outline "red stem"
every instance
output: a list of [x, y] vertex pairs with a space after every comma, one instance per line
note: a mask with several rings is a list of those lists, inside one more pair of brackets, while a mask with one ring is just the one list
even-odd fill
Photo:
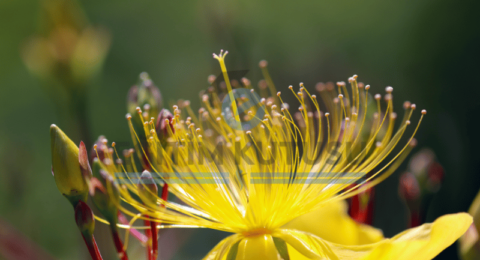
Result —
[[152, 251], [153, 257], [152, 259], [156, 260], [158, 255], [158, 238], [156, 225], [158, 224], [155, 221], [151, 220], [150, 223], [152, 238], [152, 245], [153, 253]]
[[87, 247], [92, 258], [92, 260], [103, 260], [100, 253], [94, 237], [92, 234], [91, 238], [86, 238], [82, 233], [82, 236]]
[[[148, 260], [152, 260], [152, 246], [150, 242], [152, 239], [151, 229], [145, 229], [145, 234], [148, 240], [147, 243], [147, 247], [146, 245], [147, 250]], [[150, 226], [150, 221], [148, 220], [144, 220], [144, 225], [146, 226]], [[153, 260], [155, 260], [154, 258]]]
[[115, 246], [117, 250], [118, 255], [121, 260], [128, 260], [128, 256], [123, 247], [123, 244], [119, 236], [118, 232], [115, 227], [111, 227], [112, 232], [112, 236], [114, 241]]

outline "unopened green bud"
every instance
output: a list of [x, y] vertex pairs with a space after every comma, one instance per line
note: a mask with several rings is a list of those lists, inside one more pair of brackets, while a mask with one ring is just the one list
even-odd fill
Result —
[[132, 86], [128, 94], [127, 104], [129, 113], [135, 116], [138, 112], [137, 107], [141, 109], [141, 116], [148, 119], [148, 120], [152, 117], [156, 117], [163, 105], [161, 93], [157, 86], [155, 86], [153, 82], [147, 73], [144, 72], [140, 74], [138, 85]]
[[67, 135], [59, 128], [56, 125], [52, 124], [50, 128], [52, 159], [52, 170], [58, 190], [75, 206], [79, 200], [86, 201], [88, 194], [88, 186], [82, 174], [79, 162], [79, 149]]
[[158, 188], [152, 176], [148, 171], [144, 171], [141, 176], [140, 179], [138, 186], [139, 195], [144, 204], [150, 207], [155, 208], [157, 207], [157, 200]]
[[95, 226], [95, 222], [93, 213], [89, 206], [84, 202], [83, 201], [79, 201], [76, 206], [75, 209], [75, 219], [77, 226], [82, 234], [87, 237], [89, 237], [93, 235], [94, 230]]

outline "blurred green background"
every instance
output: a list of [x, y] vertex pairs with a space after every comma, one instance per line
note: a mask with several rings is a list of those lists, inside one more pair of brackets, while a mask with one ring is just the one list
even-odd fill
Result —
[[[140, 72], [147, 71], [160, 89], [167, 103], [181, 98], [191, 100], [194, 108], [200, 106], [198, 92], [208, 87], [207, 76], [221, 72], [211, 54], [222, 49], [228, 50], [227, 65], [230, 70], [250, 69], [248, 76], [254, 82], [260, 79], [259, 60], [268, 59], [270, 71], [279, 90], [286, 90], [289, 84], [296, 85], [300, 82], [313, 89], [316, 82], [345, 80], [353, 74], [359, 74], [359, 80], [371, 85], [374, 93], [383, 93], [385, 86], [393, 86], [397, 109], [407, 99], [429, 111], [417, 136], [419, 147], [432, 147], [446, 172], [446, 178], [440, 191], [434, 198], [427, 214], [427, 220], [431, 221], [443, 214], [467, 210], [480, 186], [480, 137], [478, 133], [480, 108], [480, 86], [476, 77], [480, 70], [480, 35], [478, 17], [479, 1], [420, 0], [414, 1], [351, 0], [345, 1], [152, 1], [97, 1], [80, 1], [91, 24], [104, 26], [112, 36], [110, 49], [101, 72], [88, 85], [88, 102], [87, 117], [92, 137], [104, 134], [111, 141], [129, 141], [129, 131], [125, 120], [127, 91], [136, 81]], [[0, 217], [58, 259], [87, 259], [87, 252], [73, 220], [73, 209], [57, 190], [51, 172], [49, 125], [56, 122], [62, 128], [60, 115], [41, 81], [30, 74], [21, 58], [22, 45], [41, 28], [40, 1], [0, 1], [0, 89]], [[377, 187], [374, 225], [383, 229], [386, 236], [391, 236], [407, 228], [405, 208], [398, 196], [398, 172]], [[173, 241], [182, 241], [179, 246], [171, 246], [174, 259], [200, 259], [226, 234], [203, 230], [167, 231], [159, 241], [167, 245]], [[437, 259], [458, 259], [454, 245], [441, 254]], [[113, 249], [107, 236], [106, 241], [99, 241], [100, 246]], [[72, 136], [78, 144], [79, 137]]]

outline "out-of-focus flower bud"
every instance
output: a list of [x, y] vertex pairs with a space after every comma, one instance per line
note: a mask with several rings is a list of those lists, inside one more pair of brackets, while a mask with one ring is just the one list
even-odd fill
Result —
[[412, 173], [406, 172], [401, 175], [399, 185], [399, 194], [400, 196], [406, 204], [408, 208], [410, 216], [409, 221], [409, 227], [415, 227], [421, 225], [421, 192], [419, 184], [415, 176]]
[[103, 28], [95, 28], [89, 27], [82, 31], [77, 41], [71, 56], [70, 63], [72, 75], [77, 82], [82, 82], [87, 81], [97, 74], [101, 69], [107, 54], [110, 47], [111, 37], [109, 32]]
[[90, 194], [95, 205], [101, 213], [112, 225], [116, 225], [118, 221], [118, 210], [117, 206], [120, 202], [120, 196], [119, 191], [117, 185], [114, 181], [113, 177], [103, 170], [101, 168], [98, 158], [95, 158], [93, 164], [94, 176], [90, 183]]
[[157, 118], [156, 125], [156, 132], [159, 139], [164, 147], [170, 137], [170, 130], [172, 134], [176, 132], [173, 126], [173, 117], [172, 113], [168, 110], [166, 109], [162, 109], [159, 114]]
[[430, 166], [428, 170], [428, 179], [426, 185], [427, 190], [431, 192], [436, 192], [439, 190], [445, 174], [443, 167], [439, 163], [435, 162], [433, 162]]
[[[145, 119], [149, 120], [152, 117], [156, 117], [162, 107], [163, 103], [161, 93], [159, 89], [154, 84], [147, 73], [144, 72], [139, 75], [140, 80], [138, 84], [131, 87], [128, 94], [127, 103], [127, 108], [128, 112], [132, 115], [138, 115], [137, 107], [141, 108], [142, 112], [141, 116]], [[133, 116], [134, 118], [138, 118], [138, 116]]]
[[83, 201], [79, 201], [76, 206], [75, 209], [75, 219], [77, 226], [82, 234], [82, 235], [87, 236], [92, 236], [94, 231], [95, 225], [94, 216], [92, 211], [88, 205], [84, 202]]
[[144, 171], [141, 176], [140, 178], [140, 182], [138, 183], [138, 187], [139, 195], [143, 203], [150, 207], [155, 208], [157, 207], [157, 200], [158, 188], [153, 177], [152, 176], [148, 171]]
[[51, 125], [50, 129], [52, 158], [52, 170], [57, 187], [62, 194], [75, 206], [78, 202], [80, 200], [86, 201], [88, 194], [88, 187], [82, 174], [79, 162], [79, 148], [68, 137], [62, 130], [55, 125]]
[[480, 259], [480, 235], [479, 237], [480, 230], [480, 191], [479, 191], [469, 209], [469, 213], [473, 218], [474, 221], [465, 234], [460, 238], [459, 243], [459, 249], [461, 259], [466, 260], [475, 260]]

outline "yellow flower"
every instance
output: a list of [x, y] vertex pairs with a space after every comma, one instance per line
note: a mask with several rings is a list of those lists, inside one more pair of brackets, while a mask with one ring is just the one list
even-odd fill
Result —
[[[157, 135], [155, 118], [148, 118], [138, 106], [136, 115], [127, 116], [136, 152], [145, 169], [149, 169], [154, 179], [159, 179], [168, 184], [170, 191], [188, 206], [161, 199], [153, 192], [147, 196], [155, 195], [157, 203], [141, 203], [149, 198], [141, 191], [138, 172], [133, 160], [132, 151], [126, 151], [125, 165], [110, 163], [115, 161], [112, 154], [106, 152], [109, 164], [104, 166], [121, 183], [120, 192], [123, 200], [129, 203], [138, 213], [119, 207], [123, 212], [132, 217], [132, 223], [139, 219], [152, 219], [163, 224], [157, 228], [178, 227], [204, 227], [235, 233], [221, 241], [204, 259], [263, 259], [430, 259], [461, 236], [472, 221], [468, 214], [447, 215], [430, 224], [406, 231], [390, 239], [381, 240], [381, 235], [363, 225], [344, 229], [355, 229], [367, 237], [335, 237], [335, 229], [331, 225], [353, 225], [343, 217], [339, 219], [326, 215], [330, 211], [343, 211], [340, 201], [377, 184], [393, 173], [412, 148], [410, 144], [426, 111], [422, 111], [419, 121], [404, 144], [397, 147], [407, 129], [416, 106], [407, 102], [404, 118], [398, 121], [393, 109], [392, 88], [387, 86], [384, 106], [378, 93], [374, 99], [368, 93], [370, 86], [357, 83], [357, 75], [349, 78], [350, 90], [344, 82], [337, 83], [338, 88], [318, 84], [319, 98], [309, 93], [302, 83], [298, 92], [289, 87], [300, 105], [298, 113], [292, 115], [273, 84], [263, 60], [260, 64], [265, 80], [260, 85], [262, 97], [254, 95], [248, 80], [242, 80], [247, 90], [240, 88], [232, 89], [224, 60], [226, 53], [213, 56], [219, 61], [225, 83], [225, 89], [215, 85], [202, 97], [203, 105], [196, 116], [187, 100], [173, 107], [173, 119], [165, 118], [170, 141], [162, 144]], [[321, 236], [289, 228], [289, 221], [326, 207], [322, 231], [316, 233]], [[142, 121], [147, 146], [139, 137], [135, 130], [133, 116]], [[118, 176], [119, 171], [124, 171], [123, 177]], [[394, 131], [395, 122], [399, 127]]]

